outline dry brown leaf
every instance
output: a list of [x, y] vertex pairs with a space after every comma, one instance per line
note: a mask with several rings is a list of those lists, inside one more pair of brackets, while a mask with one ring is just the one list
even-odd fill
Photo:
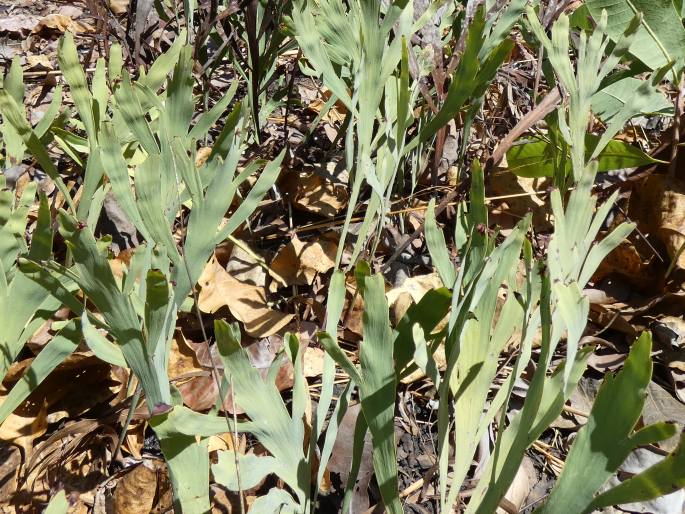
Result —
[[197, 150], [195, 160], [195, 164], [196, 168], [201, 168], [205, 164], [212, 152], [212, 147], [203, 147]]
[[325, 352], [318, 348], [307, 347], [304, 354], [303, 363], [303, 374], [308, 378], [320, 376], [323, 372], [323, 363]]
[[[645, 181], [634, 188], [630, 201], [629, 216], [638, 223], [639, 228], [645, 233], [654, 234], [664, 245], [671, 260], [675, 257], [685, 242], [685, 183], [676, 178], [665, 175], [650, 175]], [[676, 264], [680, 268], [685, 270], [685, 252], [681, 252]]]
[[[322, 118], [325, 121], [332, 123], [341, 123], [345, 118], [347, 111], [345, 104], [338, 99]], [[319, 114], [332, 95], [331, 91], [325, 88], [322, 92], [322, 99], [317, 98], [310, 102], [307, 108], [315, 113]]]
[[[300, 170], [291, 170], [286, 174], [284, 174], [280, 184], [284, 192], [290, 196], [293, 206], [299, 210], [312, 213], [329, 218], [334, 217], [344, 209], [348, 201], [348, 188], [342, 182], [335, 182], [317, 171], [312, 167], [307, 167]], [[335, 163], [328, 163], [331, 167], [335, 168]]]
[[[353, 453], [354, 436], [356, 421], [361, 411], [361, 405], [357, 404], [349, 407], [342, 419], [327, 469], [332, 473], [338, 474], [342, 483], [346, 483], [348, 477]], [[372, 444], [370, 435], [367, 431], [364, 441], [364, 448], [351, 503], [351, 512], [365, 512], [369, 507], [368, 487], [373, 476]]]
[[311, 285], [317, 273], [325, 273], [334, 267], [337, 248], [337, 243], [324, 237], [318, 240], [303, 242], [294, 234], [291, 241], [281, 248], [270, 264], [270, 268], [275, 272], [274, 278], [281, 282], [285, 280], [281, 285], [287, 286], [294, 285]]
[[185, 338], [181, 332], [178, 330], [171, 342], [171, 350], [169, 356], [168, 372], [171, 379], [177, 378], [185, 374], [198, 371], [202, 371], [203, 369], [199, 362], [194, 349], [189, 346]]
[[114, 496], [114, 514], [148, 514], [151, 512], [157, 490], [157, 472], [154, 466], [148, 461], [144, 461], [129, 472], [118, 482]]
[[203, 312], [213, 313], [226, 305], [236, 319], [244, 324], [245, 330], [251, 337], [266, 337], [274, 334], [290, 322], [293, 316], [270, 308], [267, 303], [265, 289], [241, 282], [232, 277], [218, 262], [214, 256], [205, 267], [199, 281], [201, 289], [198, 299], [198, 305]]
[[49, 57], [44, 54], [36, 54], [32, 55], [26, 55], [26, 69], [31, 70], [49, 70], [53, 69], [53, 67]]
[[[538, 479], [537, 473], [533, 461], [527, 456], [525, 456], [504, 498], [507, 501], [518, 511], [523, 507], [525, 501]], [[500, 507], [496, 510], [497, 514], [506, 514], [508, 511]]]
[[56, 30], [60, 32], [64, 32], [68, 31], [74, 33], [94, 32], [96, 30], [89, 24], [74, 20], [70, 17], [62, 14], [50, 14], [38, 20], [38, 21], [31, 31], [34, 33], [38, 33], [44, 30], [49, 29]]
[[106, 0], [108, 6], [114, 14], [122, 14], [127, 12], [130, 4], [130, 0]]
[[[34, 440], [42, 436], [46, 432], [48, 424], [47, 417], [47, 404], [42, 404], [44, 405], [35, 412], [30, 412], [12, 413], [7, 417], [0, 427], [0, 441], [13, 444], [24, 449], [24, 456], [28, 459], [32, 452]], [[3, 397], [0, 406], [4, 400]]]
[[20, 467], [22, 463], [21, 450], [16, 446], [3, 444], [0, 448], [0, 505], [8, 504], [17, 490], [17, 480]]
[[144, 420], [132, 420], [128, 427], [124, 441], [121, 448], [128, 452], [135, 459], [140, 460], [142, 451], [144, 446], [146, 421]]

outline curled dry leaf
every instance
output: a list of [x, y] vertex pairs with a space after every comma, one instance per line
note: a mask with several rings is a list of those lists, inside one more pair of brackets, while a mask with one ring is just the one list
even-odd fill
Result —
[[95, 29], [89, 24], [74, 20], [70, 17], [62, 14], [49, 14], [39, 20], [32, 30], [33, 33], [38, 33], [44, 30], [55, 30], [60, 32], [64, 32], [68, 31], [74, 33], [94, 32]]
[[225, 270], [218, 262], [214, 256], [205, 267], [199, 281], [201, 288], [198, 299], [198, 305], [203, 312], [214, 313], [225, 305], [237, 320], [244, 324], [245, 330], [251, 337], [266, 337], [276, 333], [282, 328], [289, 323], [293, 315], [280, 312], [269, 307], [267, 303], [265, 289], [238, 281]]
[[325, 273], [334, 267], [337, 245], [335, 241], [324, 236], [320, 239], [304, 242], [294, 235], [290, 242], [281, 248], [272, 261], [270, 266], [274, 273], [274, 278], [284, 286], [296, 285], [311, 285], [317, 273]]

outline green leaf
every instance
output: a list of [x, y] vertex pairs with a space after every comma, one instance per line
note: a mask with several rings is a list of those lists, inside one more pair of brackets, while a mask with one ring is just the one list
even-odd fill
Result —
[[[209, 488], [209, 456], [206, 439], [198, 441], [194, 435], [186, 435], [177, 431], [178, 419], [173, 422], [168, 414], [151, 417], [150, 423], [160, 442], [161, 449], [169, 469], [175, 500], [179, 505], [180, 512], [192, 514], [204, 514], [210, 511]], [[223, 431], [228, 427], [223, 420]], [[180, 407], [174, 407], [171, 412], [176, 411]]]
[[[610, 84], [599, 91], [592, 97], [592, 109], [594, 113], [605, 122], [614, 117], [624, 106], [632, 101], [632, 97], [643, 81], [633, 77], [625, 77]], [[641, 107], [642, 114], [649, 114], [672, 115], [674, 111], [673, 103], [666, 98], [663, 93], [657, 90], [651, 90], [646, 94], [645, 103]]]
[[[552, 177], [555, 169], [555, 161], [560, 158], [558, 149], [546, 141], [540, 141], [529, 143], [524, 143], [513, 146], [507, 153], [508, 170], [519, 176], [532, 178], [547, 177]], [[627, 168], [633, 168], [653, 163], [664, 162], [653, 158], [634, 146], [619, 140], [611, 140], [598, 156], [598, 171], [606, 171]], [[590, 134], [586, 134], [586, 157], [589, 158], [599, 141], [601, 137]], [[566, 166], [567, 174], [571, 173], [571, 162], [566, 158]]]
[[67, 204], [70, 209], [74, 210], [74, 205], [70, 193], [62, 179], [59, 172], [53, 162], [45, 147], [33, 130], [27, 120], [23, 112], [23, 107], [19, 106], [14, 98], [4, 89], [0, 88], [0, 111], [7, 122], [9, 122], [22, 139], [26, 147], [36, 159], [45, 173], [54, 181], [58, 189], [63, 195]]
[[68, 501], [67, 503], [66, 495], [64, 490], [60, 490], [57, 494], [53, 496], [48, 505], [44, 513], [45, 514], [67, 514], [69, 506]]
[[[229, 450], [217, 452], [218, 462], [211, 466], [212, 471], [215, 481], [232, 491], [245, 490], [250, 489], [256, 486], [268, 475], [274, 472], [276, 460], [272, 457], [268, 456], [258, 456], [252, 453], [247, 454], [235, 453]], [[238, 470], [236, 469], [236, 457], [238, 459]], [[238, 471], [239, 469], [240, 481], [238, 479]]]
[[88, 87], [85, 74], [78, 59], [77, 49], [72, 34], [67, 31], [64, 36], [60, 39], [58, 47], [58, 57], [60, 68], [69, 86], [70, 92], [85, 128], [86, 133], [91, 146], [97, 144], [97, 128], [95, 124], [95, 120], [93, 108], [93, 99]]
[[641, 26], [630, 48], [631, 53], [651, 69], [655, 70], [669, 62], [680, 59], [685, 55], [685, 32], [680, 15], [676, 10], [672, 0], [588, 0], [586, 4], [591, 14], [595, 20], [599, 20], [603, 9], [607, 11], [608, 18], [607, 33], [615, 40], [620, 37], [631, 22], [636, 13], [642, 13], [643, 19]]
[[613, 505], [646, 501], [675, 492], [685, 487], [685, 432], [681, 437], [678, 447], [661, 461], [641, 473], [626, 480], [619, 485], [599, 495], [592, 503], [586, 512], [604, 508]]
[[11, 389], [0, 406], [0, 426], [7, 417], [31, 394], [54, 369], [76, 350], [80, 340], [80, 332], [75, 321], [71, 321], [57, 333], [40, 352], [16, 384]]
[[434, 265], [437, 269], [443, 283], [447, 288], [452, 287], [456, 279], [456, 268], [450, 257], [448, 249], [442, 231], [438, 228], [435, 216], [435, 200], [431, 199], [426, 212], [425, 229], [426, 243]]
[[61, 210], [58, 215], [60, 232], [71, 251], [74, 261], [74, 271], [80, 287], [102, 314], [110, 329], [110, 333], [120, 346], [127, 363], [141, 382], [148, 401], [148, 407], [152, 412], [157, 404], [169, 404], [171, 400], [169, 384], [166, 371], [156, 369], [146, 346], [141, 329], [141, 322], [129, 297], [121, 292], [107, 260], [98, 250], [96, 241], [89, 228], [79, 225], [77, 221]]
[[95, 356], [104, 361], [113, 365], [119, 366], [123, 368], [129, 367], [119, 346], [111, 342], [90, 323], [88, 313], [84, 310], [81, 320], [81, 324], [84, 338], [88, 346]]
[[[587, 423], [579, 432], [567, 457], [563, 472], [556, 484], [546, 504], [539, 510], [540, 514], [567, 513], [571, 514], [588, 512], [591, 508], [594, 496], [623, 462], [636, 445], [636, 441], [631, 440], [631, 434], [640, 417], [646, 395], [646, 390], [652, 376], [652, 364], [650, 356], [652, 346], [651, 335], [645, 331], [633, 345], [622, 370], [616, 375], [607, 375], [598, 393]], [[624, 490], [629, 490], [630, 486], [625, 486]]]
[[[311, 478], [303, 453], [303, 439], [296, 435], [303, 430], [302, 419], [291, 418], [273, 380], [264, 381], [252, 364], [248, 356], [239, 341], [240, 331], [237, 325], [231, 326], [218, 319], [215, 323], [215, 331], [219, 353], [226, 370], [230, 373], [234, 402], [243, 409], [252, 422], [251, 431], [275, 459], [274, 472], [296, 492], [302, 506], [306, 506]], [[278, 362], [271, 366], [279, 366]], [[300, 424], [297, 429], [295, 423]]]
[[364, 339], [360, 346], [360, 360], [362, 372], [362, 381], [359, 385], [361, 397], [362, 411], [372, 436], [374, 468], [385, 507], [393, 514], [403, 512], [399, 499], [397, 479], [397, 466], [394, 431], [394, 415], [396, 388], [396, 380], [393, 359], [393, 339], [389, 321], [389, 313], [383, 276], [379, 274], [364, 278], [363, 296], [365, 305], [363, 317]]

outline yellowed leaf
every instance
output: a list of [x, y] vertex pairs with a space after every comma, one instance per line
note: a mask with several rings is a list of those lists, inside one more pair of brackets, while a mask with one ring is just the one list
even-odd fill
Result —
[[212, 147], [202, 147], [197, 151], [195, 159], [195, 166], [200, 169], [206, 162], [211, 154], [212, 151]]
[[280, 312], [269, 307], [266, 298], [266, 291], [262, 288], [244, 283], [237, 280], [224, 270], [214, 256], [204, 269], [198, 283], [202, 288], [198, 297], [198, 305], [203, 312], [214, 313], [222, 307], [227, 306], [233, 316], [239, 321], [243, 323], [246, 331], [250, 336], [258, 338], [265, 337], [276, 333], [282, 328], [289, 323], [293, 315]]
[[109, 7], [114, 14], [122, 14], [127, 12], [130, 4], [130, 0], [106, 0]]
[[33, 33], [38, 33], [46, 29], [56, 30], [60, 32], [64, 32], [68, 31], [75, 33], [94, 32], [95, 29], [89, 24], [74, 20], [68, 16], [60, 14], [50, 14], [40, 19], [32, 30]]

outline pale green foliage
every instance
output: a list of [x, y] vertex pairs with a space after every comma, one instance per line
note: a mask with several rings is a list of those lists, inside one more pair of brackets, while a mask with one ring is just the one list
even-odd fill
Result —
[[[260, 167], [257, 161], [236, 175], [237, 165], [242, 149], [242, 138], [236, 134], [244, 115], [240, 102], [226, 119], [214, 149], [200, 171], [194, 164], [195, 142], [215, 124], [233, 97], [237, 82], [226, 97], [192, 124], [194, 112], [190, 50], [180, 39], [138, 80], [133, 82], [117, 61], [118, 50], [113, 50], [108, 85], [104, 60], [99, 62], [89, 90], [70, 34], [60, 42], [59, 61], [71, 90], [87, 139], [75, 146], [78, 137], [62, 130], [57, 142], [76, 155], [85, 172], [82, 197], [74, 214], [59, 211], [59, 229], [68, 247], [73, 265], [68, 268], [50, 260], [51, 244], [49, 212], [45, 201], [30, 253], [21, 262], [23, 273], [15, 274], [11, 267], [21, 249], [26, 212], [35, 195], [35, 187], [27, 187], [21, 208], [14, 213], [8, 210], [6, 243], [5, 292], [15, 284], [23, 286], [12, 298], [13, 305], [21, 295], [28, 295], [16, 319], [23, 329], [6, 323], [5, 370], [37, 326], [28, 323], [40, 305], [46, 304], [41, 316], [47, 316], [64, 302], [83, 320], [83, 335], [95, 354], [109, 362], [130, 367], [141, 384], [152, 416], [171, 408], [179, 402], [169, 384], [167, 364], [177, 314], [216, 245], [230, 235], [248, 217], [279, 174], [281, 156], [265, 166], [259, 178], [226, 224], [222, 222], [240, 185]], [[158, 421], [155, 425], [163, 451], [167, 455], [177, 500], [185, 512], [205, 512], [208, 508], [209, 467], [206, 443], [197, 443], [194, 438]], [[147, 242], [138, 247], [122, 281], [115, 278], [106, 257], [108, 240], [96, 241], [93, 232], [105, 195], [109, 189]], [[6, 121], [23, 137], [27, 148], [60, 184], [60, 180], [34, 130], [25, 121], [15, 99], [4, 89], [0, 91], [0, 107]], [[42, 379], [73, 350], [79, 338], [72, 323], [50, 342], [27, 376]], [[180, 250], [172, 236], [173, 224], [182, 205], [190, 208], [183, 246]], [[88, 313], [72, 293], [75, 283], [103, 316], [103, 321]], [[17, 385], [5, 410], [22, 400], [38, 383], [27, 386], [24, 380]], [[155, 93], [173, 70], [164, 93]], [[188, 472], [200, 465], [206, 473]], [[97, 329], [104, 329], [110, 340]], [[6, 191], [8, 201], [13, 193]]]

